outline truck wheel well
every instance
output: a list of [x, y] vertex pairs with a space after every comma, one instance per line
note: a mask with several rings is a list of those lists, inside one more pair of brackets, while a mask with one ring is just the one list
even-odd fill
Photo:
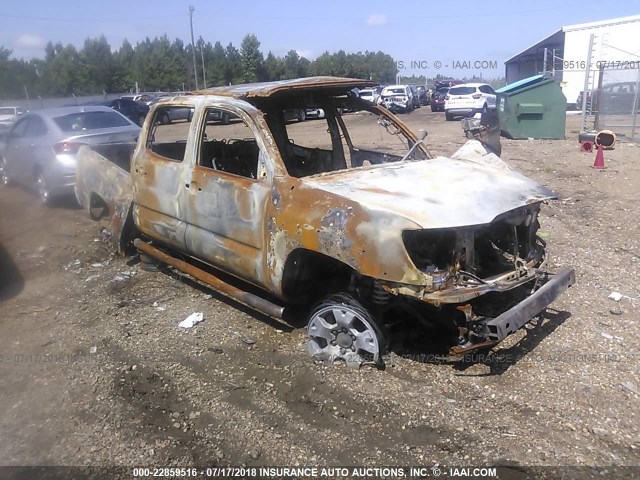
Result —
[[108, 207], [105, 201], [97, 194], [94, 192], [92, 192], [89, 201], [89, 207], [88, 207], [90, 218], [95, 221], [97, 221], [108, 215]]
[[317, 252], [300, 248], [293, 251], [288, 257], [284, 268], [282, 284], [282, 291], [285, 298], [290, 302], [295, 304], [311, 302], [331, 292], [341, 291], [347, 288], [354, 272], [352, 268], [340, 261]]

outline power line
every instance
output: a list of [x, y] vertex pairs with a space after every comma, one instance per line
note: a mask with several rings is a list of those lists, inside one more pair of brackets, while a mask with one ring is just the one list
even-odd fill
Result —
[[89, 18], [67, 17], [64, 18], [58, 17], [25, 16], [0, 13], [0, 18], [7, 18], [23, 20], [53, 21], [62, 22], [70, 22], [74, 23], [79, 22], [92, 22], [99, 23], [116, 22], [120, 23], [137, 22], [148, 20], [175, 19], [179, 14], [158, 16], [133, 17], [111, 18], [99, 18], [93, 17]]

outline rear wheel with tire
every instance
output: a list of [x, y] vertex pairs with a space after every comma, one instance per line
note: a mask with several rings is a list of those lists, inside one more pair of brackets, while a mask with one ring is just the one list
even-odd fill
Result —
[[2, 159], [0, 159], [0, 183], [5, 186], [9, 186], [12, 183], [6, 169], [6, 160]]
[[51, 200], [51, 193], [49, 187], [45, 178], [42, 172], [38, 172], [36, 175], [36, 180], [35, 180], [37, 192], [40, 202], [45, 205], [50, 204]]
[[303, 109], [299, 109], [298, 112], [297, 120], [300, 122], [302, 122], [306, 120], [306, 111]]
[[450, 121], [453, 120], [454, 117], [453, 116], [450, 112], [446, 111], [445, 110], [445, 115], [446, 121]]
[[343, 360], [349, 365], [359, 365], [368, 360], [372, 360], [378, 364], [382, 364], [381, 355], [385, 353], [387, 342], [386, 336], [371, 314], [354, 298], [347, 294], [338, 294], [328, 296], [313, 309], [309, 317], [307, 329], [308, 339], [307, 348], [309, 353], [314, 360], [329, 362], [337, 360]]

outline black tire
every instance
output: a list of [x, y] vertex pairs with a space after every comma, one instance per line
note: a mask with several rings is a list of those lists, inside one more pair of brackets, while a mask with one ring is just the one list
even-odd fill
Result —
[[297, 118], [298, 122], [302, 122], [306, 120], [306, 111], [303, 109], [299, 109]]
[[486, 103], [483, 106], [481, 113], [487, 113], [488, 109], [488, 107]]
[[[387, 351], [388, 343], [388, 339], [386, 333], [373, 316], [351, 295], [344, 293], [332, 294], [327, 296], [312, 309], [307, 320], [309, 324], [319, 312], [329, 308], [334, 308], [347, 307], [351, 312], [355, 313], [357, 319], [362, 327], [370, 328], [373, 332], [376, 338], [378, 347], [378, 351], [373, 354], [373, 360], [380, 366], [384, 366], [381, 357]], [[312, 342], [312, 335], [308, 326], [309, 341]], [[311, 347], [308, 352], [311, 354]]]
[[452, 114], [450, 112], [446, 111], [445, 112], [445, 117], [446, 121], [452, 121], [454, 118]]

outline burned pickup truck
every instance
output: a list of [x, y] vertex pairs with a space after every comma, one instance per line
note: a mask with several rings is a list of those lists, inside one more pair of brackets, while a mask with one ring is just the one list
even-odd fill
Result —
[[[326, 77], [215, 88], [157, 102], [147, 117], [137, 144], [81, 147], [75, 196], [94, 218], [101, 218], [107, 235], [121, 253], [140, 251], [141, 258], [172, 265], [231, 297], [270, 316], [282, 318], [285, 310], [307, 312], [308, 351], [315, 360], [356, 362], [381, 358], [399, 324], [446, 324], [452, 353], [492, 346], [530, 321], [575, 281], [571, 268], [554, 275], [544, 271], [545, 241], [537, 235], [539, 210], [544, 201], [557, 197], [553, 192], [509, 168], [477, 134], [451, 157], [433, 157], [427, 150], [424, 131], [417, 135], [386, 109], [358, 98], [356, 91], [373, 85], [370, 81]], [[304, 122], [287, 122], [286, 110], [318, 107], [326, 113], [323, 119]], [[161, 122], [174, 109], [193, 109], [191, 117], [183, 122]], [[224, 112], [230, 121], [217, 121], [211, 112]]]

